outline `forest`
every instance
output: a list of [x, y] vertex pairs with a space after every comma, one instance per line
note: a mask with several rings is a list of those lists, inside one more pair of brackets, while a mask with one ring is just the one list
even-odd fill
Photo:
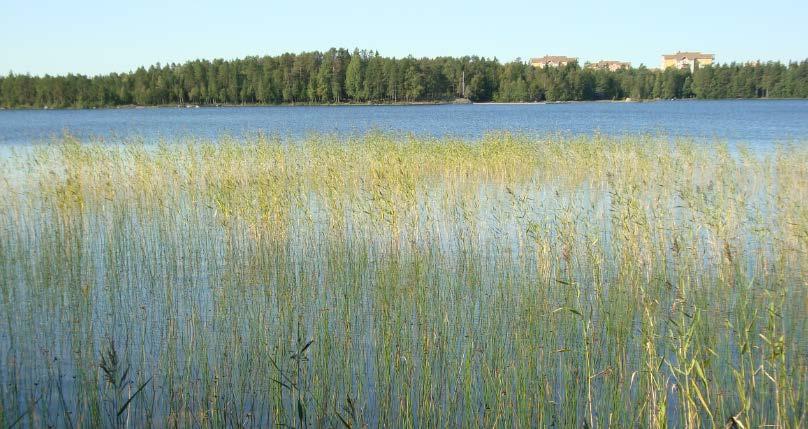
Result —
[[128, 72], [91, 76], [72, 74], [64, 76], [35, 76], [11, 73], [0, 77], [0, 106], [7, 108], [83, 108], [137, 105], [201, 105], [376, 103], [442, 102], [464, 97], [475, 102], [509, 102], [691, 98], [712, 99], [735, 98], [808, 98], [808, 59], [786, 64], [778, 62], [733, 63], [702, 67], [696, 71], [668, 69], [663, 71], [642, 66], [613, 72], [589, 68], [575, 63], [559, 68], [536, 68], [521, 59], [506, 63], [483, 57], [390, 58], [368, 50], [332, 49], [324, 52], [288, 53], [277, 56], [250, 57], [232, 60], [193, 60], [182, 64], [154, 65]]

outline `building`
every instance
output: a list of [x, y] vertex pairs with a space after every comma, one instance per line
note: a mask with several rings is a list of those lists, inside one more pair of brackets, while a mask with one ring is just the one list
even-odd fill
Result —
[[678, 69], [688, 69], [692, 72], [704, 65], [709, 65], [713, 63], [715, 56], [714, 54], [707, 54], [699, 52], [678, 52], [675, 54], [662, 55], [662, 70], [672, 67]]
[[547, 67], [558, 67], [565, 66], [571, 63], [577, 62], [577, 57], [555, 56], [546, 56], [538, 58], [532, 58], [530, 62], [532, 66], [540, 68]]
[[631, 68], [631, 62], [625, 62], [609, 60], [602, 60], [595, 63], [591, 63], [587, 65], [587, 68], [595, 69], [613, 71], [611, 72], [617, 71], [623, 69], [627, 69]]

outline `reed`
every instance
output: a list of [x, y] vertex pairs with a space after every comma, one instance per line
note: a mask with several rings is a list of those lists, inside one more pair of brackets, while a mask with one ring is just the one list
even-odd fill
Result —
[[717, 143], [644, 136], [527, 136], [498, 132], [473, 141], [373, 133], [357, 137], [313, 136], [295, 141], [263, 136], [205, 141], [91, 143], [70, 138], [20, 152], [0, 162], [0, 426], [345, 427], [805, 427], [808, 413], [808, 155], [804, 145], [780, 147], [761, 153]]

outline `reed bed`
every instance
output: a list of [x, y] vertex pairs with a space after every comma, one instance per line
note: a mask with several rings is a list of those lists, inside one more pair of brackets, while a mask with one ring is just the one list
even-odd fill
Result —
[[355, 137], [316, 136], [289, 141], [264, 136], [214, 141], [88, 143], [69, 139], [23, 151], [0, 163], [0, 427], [589, 427], [671, 427], [798, 428], [808, 424], [808, 150], [802, 144], [756, 153], [718, 143], [640, 136], [534, 137], [499, 133], [474, 141], [374, 134]]

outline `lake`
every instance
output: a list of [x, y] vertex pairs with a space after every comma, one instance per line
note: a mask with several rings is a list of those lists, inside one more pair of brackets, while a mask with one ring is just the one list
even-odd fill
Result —
[[311, 133], [362, 134], [370, 130], [440, 136], [476, 138], [490, 131], [505, 130], [536, 134], [556, 133], [581, 134], [601, 133], [615, 135], [643, 133], [722, 140], [761, 147], [808, 138], [808, 100], [738, 100], [704, 101], [689, 100], [634, 103], [587, 102], [558, 104], [493, 104], [393, 106], [295, 106], [204, 108], [138, 108], [83, 110], [36, 110], [0, 111], [0, 144], [27, 144], [47, 141], [66, 132], [83, 139], [90, 138], [116, 139], [137, 136], [151, 141], [162, 138], [240, 136], [260, 131], [283, 136], [299, 137]]
[[[650, 103], [121, 109], [0, 112], [0, 375], [0, 427], [718, 427], [737, 418], [746, 427], [803, 427], [808, 399], [808, 211], [808, 120], [808, 101], [679, 101]], [[260, 130], [292, 138], [314, 132], [362, 136], [349, 142], [320, 136], [298, 146], [270, 138], [218, 144], [113, 144], [132, 135], [146, 140], [249, 135]], [[60, 144], [35, 146], [63, 132], [114, 142], [106, 145]], [[476, 137], [495, 130], [590, 135], [573, 139], [501, 134], [475, 141]], [[712, 139], [751, 144], [751, 151], [728, 151]], [[420, 134], [424, 137], [374, 134], [367, 130]], [[693, 136], [702, 141], [670, 141], [666, 136]], [[778, 142], [798, 142], [779, 150]]]

